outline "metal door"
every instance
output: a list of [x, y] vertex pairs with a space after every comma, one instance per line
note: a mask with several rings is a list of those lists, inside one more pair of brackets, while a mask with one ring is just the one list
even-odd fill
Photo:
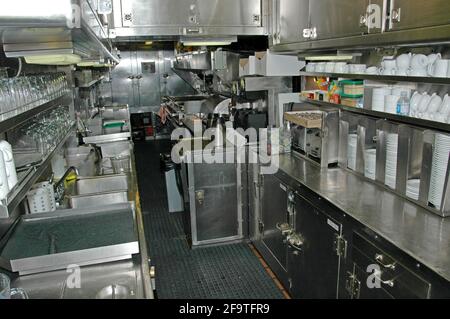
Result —
[[238, 191], [242, 191], [238, 182], [238, 174], [240, 174], [240, 165], [234, 164], [208, 164], [190, 164], [192, 168], [189, 173], [191, 211], [192, 245], [208, 244], [227, 240], [242, 238], [242, 225], [238, 222], [242, 220], [242, 208], [240, 205]]
[[135, 63], [134, 52], [127, 51], [125, 52], [121, 52], [121, 62], [114, 69], [111, 74], [111, 94], [112, 102], [117, 103], [121, 105], [128, 105], [131, 107], [136, 104], [134, 90], [134, 82], [133, 77], [136, 73], [136, 68]]
[[137, 107], [148, 107], [159, 108], [161, 100], [160, 91], [161, 93], [160, 80], [160, 75], [161, 73], [160, 68], [163, 57], [159, 57], [162, 55], [162, 51], [140, 51], [136, 51], [136, 61], [135, 59], [136, 67], [135, 94], [138, 96], [138, 103]]
[[276, 21], [277, 25], [276, 29], [275, 44], [286, 44], [300, 42], [308, 40], [307, 38], [303, 37], [303, 30], [309, 28], [309, 0], [277, 0], [277, 17]]
[[263, 235], [262, 240], [264, 244], [271, 252], [285, 271], [287, 268], [287, 246], [285, 242], [285, 238], [279, 228], [280, 225], [288, 222], [287, 201], [288, 203], [287, 187], [283, 184], [273, 175], [263, 175], [262, 213]]
[[240, 27], [261, 27], [262, 23], [262, 9], [260, 0], [228, 0], [224, 1], [220, 0], [156, 0], [152, 1], [144, 0], [121, 0], [122, 16], [122, 24], [125, 26], [150, 27], [182, 27], [191, 26]]
[[390, 29], [394, 31], [434, 26], [446, 25], [450, 24], [450, 1], [446, 0], [423, 0], [419, 1], [403, 0], [391, 0], [390, 23]]
[[248, 204], [249, 210], [249, 238], [253, 241], [260, 240], [261, 236], [260, 231], [260, 201], [259, 172], [260, 169], [258, 163], [253, 163], [249, 161], [248, 168], [248, 190], [249, 188], [248, 196], [249, 200]]
[[296, 196], [295, 200], [296, 206], [296, 217], [295, 232], [302, 240], [302, 246], [289, 246], [289, 257], [288, 272], [290, 277], [291, 289], [291, 293], [294, 298], [301, 298], [328, 299], [337, 298], [339, 280], [340, 262], [340, 254], [345, 254], [344, 241], [341, 241], [342, 226], [338, 223], [316, 208], [302, 197]]
[[135, 50], [133, 51], [121, 51], [121, 63], [115, 67], [111, 74], [111, 98], [113, 103], [124, 104], [128, 104], [132, 113], [143, 111], [149, 112], [158, 110], [161, 102], [161, 95], [168, 95], [173, 96], [193, 94], [193, 90], [178, 76], [171, 70], [171, 61], [174, 57], [174, 52], [169, 50], [162, 51], [154, 50]]
[[310, 22], [311, 20], [310, 27], [312, 31], [311, 35], [311, 39], [316, 39], [320, 40], [325, 39], [337, 38], [360, 35], [366, 33], [367, 33], [367, 27], [361, 24], [361, 16], [365, 15], [369, 4], [369, 0], [312, 0], [309, 2]]
[[386, 2], [383, 0], [370, 0], [366, 11], [365, 15], [361, 16], [360, 20], [360, 24], [363, 28], [367, 27], [368, 33], [380, 33], [386, 30], [387, 19], [386, 12], [387, 8], [385, 6]]

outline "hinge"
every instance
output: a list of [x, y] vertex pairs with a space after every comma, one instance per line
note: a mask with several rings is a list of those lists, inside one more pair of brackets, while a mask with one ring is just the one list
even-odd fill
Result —
[[259, 177], [259, 187], [262, 188], [264, 187], [264, 175], [260, 174]]
[[260, 220], [258, 220], [258, 227], [260, 234], [263, 234], [264, 230], [264, 223]]
[[342, 235], [340, 235], [336, 234], [336, 237], [334, 243], [334, 250], [335, 250], [337, 255], [343, 258], [346, 258], [347, 254], [347, 242]]

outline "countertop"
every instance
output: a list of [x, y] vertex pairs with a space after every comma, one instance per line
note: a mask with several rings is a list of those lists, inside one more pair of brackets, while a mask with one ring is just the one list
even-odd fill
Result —
[[[132, 258], [133, 259], [80, 267], [67, 270], [61, 270], [24, 276], [19, 276], [0, 269], [0, 271], [8, 275], [12, 281], [11, 286], [15, 288], [24, 288], [30, 299], [77, 299], [112, 298], [111, 294], [113, 289], [116, 294], [115, 298], [120, 298], [141, 299], [145, 298], [150, 299], [154, 298], [152, 285], [148, 263], [149, 258], [148, 256], [143, 224], [143, 219], [139, 201], [139, 197], [133, 152], [131, 152], [132, 171], [129, 175], [129, 200], [135, 202], [136, 223], [140, 249], [140, 253]], [[77, 288], [76, 275], [80, 275], [80, 286]]]
[[279, 169], [322, 197], [347, 214], [365, 226], [372, 230], [397, 247], [450, 282], [450, 218], [442, 218], [385, 189], [381, 186], [372, 183], [357, 175], [340, 168], [323, 169], [311, 162], [295, 154], [281, 154], [279, 162]]

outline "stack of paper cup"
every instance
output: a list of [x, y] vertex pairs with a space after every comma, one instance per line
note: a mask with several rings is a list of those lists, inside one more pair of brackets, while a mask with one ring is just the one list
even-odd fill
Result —
[[374, 180], [376, 179], [376, 149], [367, 149], [369, 150], [365, 150], [364, 156], [365, 162], [365, 167], [364, 176], [368, 178]]
[[410, 179], [412, 180], [408, 180], [407, 183], [406, 196], [412, 199], [418, 200], [419, 199], [420, 183], [420, 179]]
[[388, 133], [386, 140], [386, 146], [387, 152], [386, 152], [385, 175], [385, 185], [395, 190], [396, 186], [397, 165], [398, 145], [398, 134]]
[[347, 156], [348, 164], [348, 168], [352, 170], [356, 170], [356, 166], [357, 146], [357, 134], [349, 134], [348, 137]]

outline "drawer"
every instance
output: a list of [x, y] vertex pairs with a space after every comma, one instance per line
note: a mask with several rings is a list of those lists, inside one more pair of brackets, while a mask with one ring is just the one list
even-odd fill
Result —
[[[381, 283], [381, 288], [385, 290], [395, 298], [409, 298], [429, 299], [431, 291], [431, 283], [423, 278], [415, 272], [401, 264], [394, 258], [394, 257], [359, 235], [355, 234], [354, 238], [352, 254], [354, 263], [360, 268], [366, 271], [370, 265], [378, 265], [380, 269], [379, 277], [385, 283]], [[365, 282], [361, 284], [367, 284]]]

